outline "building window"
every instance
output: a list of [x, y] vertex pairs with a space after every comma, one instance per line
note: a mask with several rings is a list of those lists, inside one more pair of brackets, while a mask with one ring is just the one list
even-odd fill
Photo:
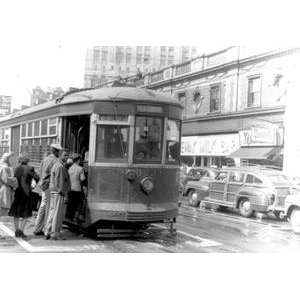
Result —
[[261, 80], [260, 76], [256, 76], [248, 79], [248, 96], [247, 107], [255, 107], [260, 106], [261, 90]]
[[105, 48], [103, 48], [102, 51], [102, 64], [106, 64], [108, 61], [108, 50]]
[[178, 100], [180, 103], [184, 108], [183, 117], [184, 119], [187, 118], [186, 103], [186, 92], [182, 92], [178, 93]]
[[210, 88], [210, 112], [213, 112], [220, 111], [220, 85], [215, 85]]
[[93, 64], [97, 64], [99, 62], [100, 58], [100, 49], [94, 49], [93, 54]]
[[126, 50], [126, 64], [130, 64], [131, 62], [132, 54], [131, 47], [127, 47]]
[[181, 104], [184, 104], [185, 102], [186, 97], [186, 93], [184, 92], [180, 92], [182, 93], [178, 93], [178, 99]]
[[116, 47], [116, 64], [120, 64], [123, 63], [124, 57], [124, 48], [122, 47]]

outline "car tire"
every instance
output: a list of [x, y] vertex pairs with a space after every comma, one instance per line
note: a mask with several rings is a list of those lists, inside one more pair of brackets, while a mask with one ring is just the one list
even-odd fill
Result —
[[282, 215], [282, 212], [280, 211], [273, 211], [274, 216], [275, 214], [276, 219], [281, 220], [285, 219], [284, 218]]
[[194, 190], [190, 190], [188, 194], [188, 201], [190, 206], [194, 207], [198, 207], [200, 203], [199, 197], [196, 191]]
[[254, 212], [252, 208], [251, 210], [251, 205], [249, 199], [245, 198], [244, 198], [240, 200], [239, 205], [239, 210], [240, 214], [244, 217], [246, 217], [248, 218], [252, 216]]
[[291, 213], [290, 216], [290, 224], [294, 232], [295, 233], [299, 234], [300, 232], [300, 209], [298, 208], [294, 208]]

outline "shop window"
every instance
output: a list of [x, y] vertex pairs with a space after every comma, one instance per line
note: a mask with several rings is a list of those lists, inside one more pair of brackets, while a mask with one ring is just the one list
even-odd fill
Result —
[[260, 106], [261, 90], [261, 80], [260, 76], [256, 76], [248, 79], [248, 96], [247, 107], [255, 107]]
[[128, 148], [129, 130], [129, 126], [119, 125], [97, 125], [96, 146], [96, 152], [95, 161], [98, 162], [116, 161], [117, 162], [127, 162], [128, 158]]
[[179, 163], [180, 155], [180, 143], [179, 145], [180, 137], [180, 122], [178, 121], [172, 120], [168, 120], [167, 127], [167, 134], [166, 132], [167, 139], [166, 144], [167, 142], [166, 157], [166, 162], [169, 163]]
[[213, 112], [220, 111], [220, 96], [221, 92], [220, 85], [213, 85], [215, 86], [211, 86], [210, 91], [210, 112]]

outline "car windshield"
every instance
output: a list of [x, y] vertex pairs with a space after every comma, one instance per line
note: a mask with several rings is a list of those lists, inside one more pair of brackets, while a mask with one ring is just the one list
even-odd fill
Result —
[[275, 184], [280, 184], [289, 185], [290, 183], [287, 177], [283, 175], [279, 174], [275, 174], [277, 175], [270, 175], [268, 176], [272, 183]]

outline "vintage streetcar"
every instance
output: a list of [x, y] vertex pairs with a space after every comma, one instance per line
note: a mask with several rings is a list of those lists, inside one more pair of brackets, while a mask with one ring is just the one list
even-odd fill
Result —
[[170, 222], [171, 229], [178, 213], [178, 196], [181, 124], [182, 106], [172, 97], [141, 88], [123, 87], [112, 87], [110, 88], [85, 89], [67, 93], [58, 99], [13, 113], [0, 119], [1, 140], [0, 140], [1, 152], [12, 151], [17, 155], [21, 153], [27, 153], [31, 160], [31, 164], [38, 166], [43, 157], [49, 153], [49, 144], [54, 143], [59, 143], [71, 153], [80, 153], [88, 176], [86, 192], [86, 208], [81, 227], [96, 230], [99, 235], [107, 233], [116, 235], [141, 229], [151, 223], [162, 222]]

